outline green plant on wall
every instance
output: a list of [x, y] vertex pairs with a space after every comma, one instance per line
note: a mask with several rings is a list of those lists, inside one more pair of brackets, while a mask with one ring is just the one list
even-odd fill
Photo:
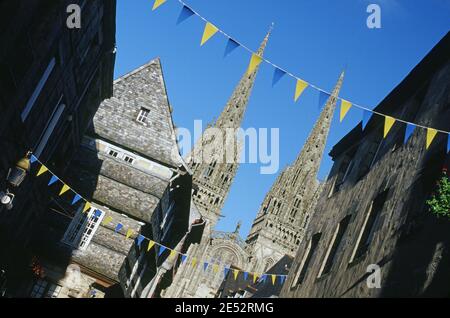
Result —
[[439, 217], [445, 217], [450, 218], [450, 181], [447, 175], [447, 169], [443, 169], [443, 174], [437, 185], [437, 190], [430, 200], [427, 201], [427, 205], [428, 205], [432, 213]]

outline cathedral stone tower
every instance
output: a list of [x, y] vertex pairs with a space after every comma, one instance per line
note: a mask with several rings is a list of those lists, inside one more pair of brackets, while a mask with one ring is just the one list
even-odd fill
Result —
[[[221, 114], [214, 124], [209, 126], [186, 159], [193, 173], [193, 192], [191, 209], [196, 209], [206, 221], [206, 223], [200, 244], [191, 245], [187, 253], [191, 259], [195, 258], [199, 262], [219, 262], [226, 265], [238, 264], [243, 267], [247, 265], [248, 255], [245, 250], [245, 243], [239, 236], [237, 232], [233, 233], [214, 232], [214, 229], [221, 215], [221, 211], [239, 166], [240, 144], [236, 131], [240, 128], [257, 74], [258, 67], [251, 74], [245, 73], [236, 88]], [[188, 261], [179, 267], [173, 279], [172, 285], [162, 292], [162, 297], [181, 298], [207, 298], [214, 297], [219, 287], [223, 277], [209, 270], [205, 272], [202, 265], [192, 266]], [[262, 57], [271, 33], [270, 29], [257, 52]]]
[[[236, 173], [239, 166], [240, 144], [236, 134], [241, 125], [258, 71], [257, 67], [251, 74], [245, 73], [216, 122], [208, 127], [200, 139], [187, 159], [194, 175], [193, 179], [194, 187], [193, 201], [204, 217], [210, 222], [210, 225], [213, 229], [219, 218], [225, 201]], [[263, 56], [264, 51], [270, 36], [271, 30], [269, 30], [258, 51], [258, 55]]]
[[300, 242], [311, 212], [314, 208], [317, 198], [320, 193], [321, 187], [317, 177], [336, 105], [338, 96], [345, 76], [343, 71], [326, 105], [299, 155], [294, 163], [286, 168], [279, 176], [263, 202], [247, 238], [247, 249], [252, 259], [253, 270], [257, 272], [263, 272], [269, 268], [286, 254], [294, 256]]

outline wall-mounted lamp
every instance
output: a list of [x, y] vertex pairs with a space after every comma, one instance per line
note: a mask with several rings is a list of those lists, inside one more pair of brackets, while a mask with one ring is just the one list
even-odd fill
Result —
[[30, 170], [30, 161], [27, 157], [20, 159], [16, 164], [14, 168], [10, 168], [8, 172], [7, 179], [8, 182], [14, 187], [19, 187], [25, 178], [27, 174]]
[[13, 207], [13, 202], [15, 195], [11, 193], [7, 192], [8, 193], [0, 192], [0, 201], [2, 205], [4, 205], [7, 210], [11, 210]]

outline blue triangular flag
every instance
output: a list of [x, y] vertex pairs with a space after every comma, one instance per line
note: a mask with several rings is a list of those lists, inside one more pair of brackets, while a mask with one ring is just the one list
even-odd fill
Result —
[[59, 180], [58, 177], [57, 177], [54, 175], [53, 175], [48, 184], [48, 186], [52, 185], [53, 184]]
[[82, 198], [79, 194], [75, 194], [75, 198], [74, 196], [72, 203], [70, 204], [74, 205], [75, 204]]
[[161, 256], [164, 252], [166, 249], [166, 247], [162, 246], [159, 247], [159, 252], [158, 256]]
[[265, 283], [266, 281], [267, 275], [263, 274], [265, 275], [262, 275], [260, 281], [261, 283]]
[[286, 278], [286, 276], [282, 275], [284, 276], [280, 276], [280, 281], [282, 285], [283, 285]]
[[124, 226], [120, 223], [118, 224], [117, 225], [115, 229], [115, 232], [119, 232], [123, 227]]
[[141, 247], [142, 242], [144, 241], [145, 237], [140, 234], [139, 234], [137, 238], [136, 237], [138, 247]]
[[228, 274], [230, 269], [225, 267], [224, 270], [224, 277], [226, 278]]
[[208, 268], [209, 264], [205, 262], [203, 268], [205, 272], [207, 268]]
[[95, 217], [100, 218], [102, 214], [102, 212], [97, 209], [96, 211], [95, 209], [94, 215]]
[[38, 159], [33, 155], [31, 155], [30, 160], [31, 165], [32, 164], [38, 161]]
[[240, 46], [236, 41], [230, 38], [229, 38], [227, 42], [227, 44], [225, 50], [224, 57], [228, 56], [228, 55], [238, 47]]
[[371, 111], [365, 110], [363, 112], [362, 129], [364, 130], [366, 127], [373, 114]]
[[280, 79], [286, 74], [286, 72], [278, 68], [275, 68], [275, 69], [272, 82], [272, 87], [276, 84], [277, 84]]
[[184, 263], [186, 261], [187, 257], [186, 255], [181, 255], [181, 262]]
[[331, 95], [325, 92], [321, 91], [320, 90], [319, 97], [319, 105], [318, 103], [319, 109], [322, 109], [324, 106], [326, 102], [327, 102]]
[[244, 276], [244, 280], [248, 280], [248, 274], [249, 276], [248, 272], [244, 272], [243, 274]]
[[184, 5], [185, 6], [183, 6], [177, 21], [177, 24], [179, 24], [184, 21], [190, 17], [195, 14], [190, 8]]
[[416, 127], [415, 125], [408, 123], [406, 127], [404, 142], [406, 144], [413, 133]]
[[448, 138], [447, 149], [447, 153], [449, 153], [450, 151], [450, 134], [448, 134]]

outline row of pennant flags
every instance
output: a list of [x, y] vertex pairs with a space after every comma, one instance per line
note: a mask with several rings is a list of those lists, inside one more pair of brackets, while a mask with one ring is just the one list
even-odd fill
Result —
[[[248, 75], [252, 74], [261, 63], [264, 62], [274, 67], [272, 86], [275, 86], [286, 74], [296, 80], [295, 88], [294, 101], [297, 102], [305, 90], [310, 87], [319, 92], [319, 107], [322, 108], [331, 96], [332, 94], [296, 76], [280, 67], [268, 60], [230, 36], [208, 20], [199, 14], [182, 0], [175, 0], [182, 4], [182, 8], [177, 21], [177, 25], [195, 15], [204, 21], [205, 25], [200, 44], [202, 46], [216, 34], [220, 33], [228, 39], [224, 56], [226, 56], [239, 47], [241, 47], [251, 53], [251, 57], [247, 71]], [[450, 152], [450, 132], [420, 125], [377, 112], [344, 99], [336, 97], [341, 102], [340, 109], [340, 122], [342, 122], [352, 107], [363, 110], [362, 119], [362, 129], [364, 130], [374, 114], [384, 117], [384, 131], [383, 135], [385, 139], [396, 122], [406, 124], [406, 128], [404, 141], [406, 144], [416, 128], [426, 129], [426, 149], [429, 148], [438, 133], [446, 134], [448, 139], [447, 144], [447, 153]], [[169, 0], [155, 0], [152, 9], [154, 11]]]
[[[173, 259], [181, 255], [181, 261], [183, 264], [188, 263], [193, 267], [202, 266], [205, 273], [210, 267], [215, 274], [219, 273], [222, 267], [226, 279], [231, 271], [235, 280], [242, 274], [244, 279], [249, 280], [252, 276], [253, 283], [260, 282], [266, 283], [270, 278], [274, 286], [277, 283], [283, 284], [287, 275], [282, 275], [262, 273], [257, 273], [238, 270], [216, 262], [207, 262], [184, 254], [154, 241], [138, 233], [131, 229], [126, 229], [124, 225], [120, 223], [114, 223], [113, 216], [106, 216], [102, 221], [102, 226], [113, 226], [116, 233], [124, 234], [126, 240], [135, 238], [135, 242], [140, 249], [145, 241], [147, 245], [147, 252], [150, 252], [153, 248], [160, 257], [165, 251], [170, 251], [169, 259]], [[104, 214], [95, 208], [91, 202], [83, 197], [64, 182], [37, 158], [34, 154], [30, 153], [30, 163], [39, 165], [36, 176], [39, 177], [48, 174], [52, 175], [47, 186], [60, 185], [59, 196], [66, 195], [70, 192], [72, 196], [71, 205], [74, 206], [78, 204], [82, 204], [82, 213], [88, 213], [91, 209], [95, 209], [92, 215], [98, 219]]]

